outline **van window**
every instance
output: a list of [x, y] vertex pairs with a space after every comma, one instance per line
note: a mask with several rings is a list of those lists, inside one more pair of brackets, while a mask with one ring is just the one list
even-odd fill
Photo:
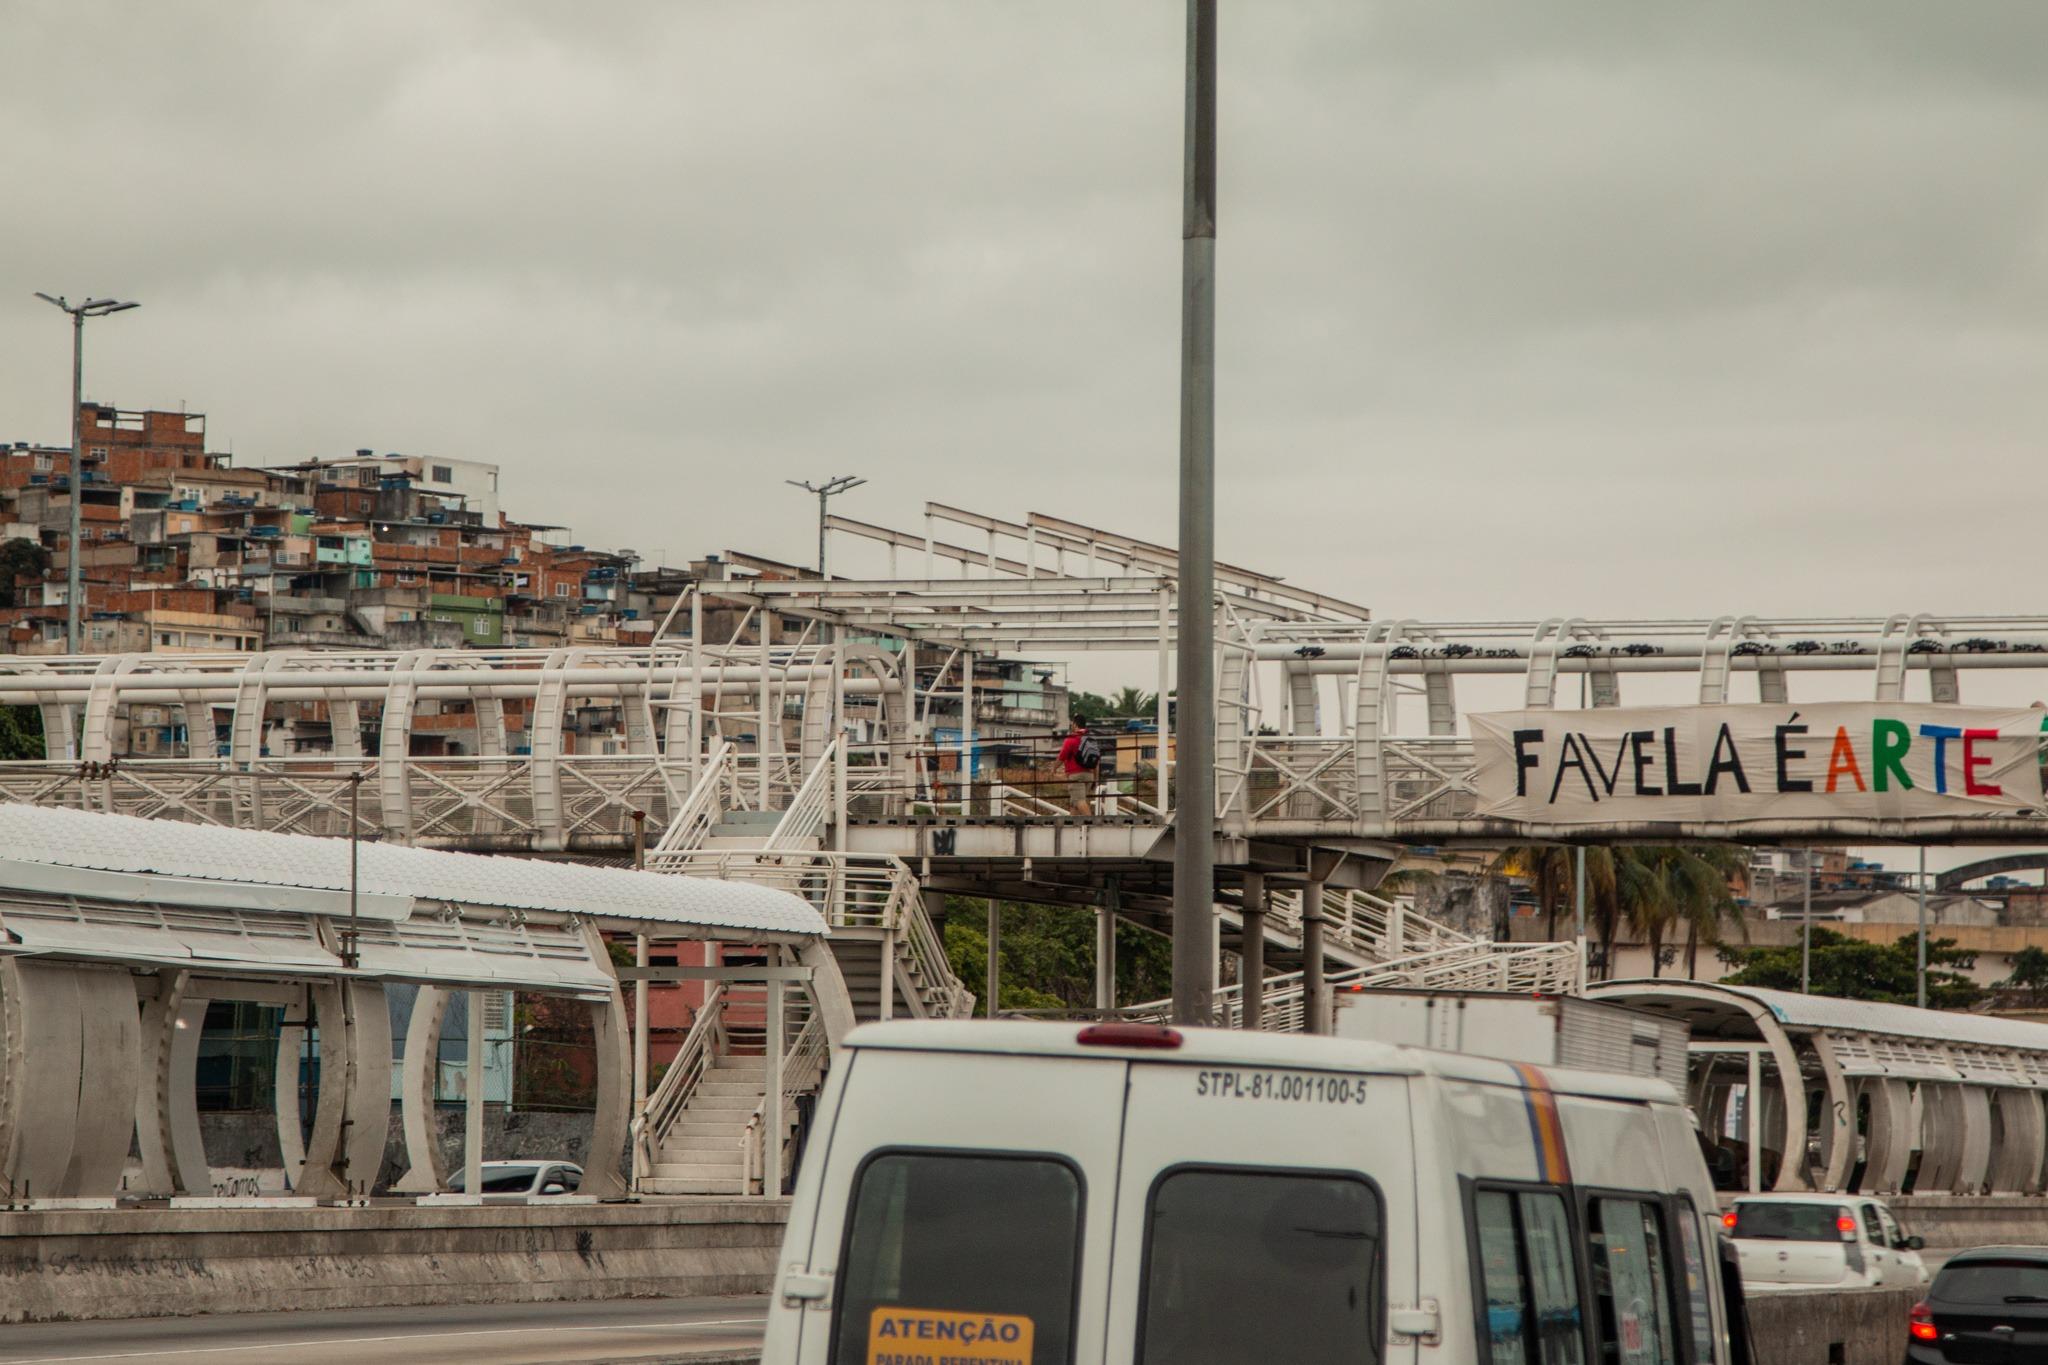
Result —
[[1569, 1222], [1562, 1197], [1549, 1192], [1481, 1190], [1473, 1198], [1484, 1290], [1485, 1331], [1491, 1365], [1584, 1365], [1583, 1318]]
[[1689, 1314], [1695, 1361], [1710, 1362], [1714, 1359], [1714, 1333], [1711, 1315], [1710, 1294], [1697, 1211], [1689, 1199], [1681, 1199], [1679, 1206], [1679, 1240], [1683, 1263], [1685, 1299]]
[[1671, 1316], [1665, 1241], [1657, 1208], [1647, 1200], [1599, 1196], [1591, 1201], [1590, 1238], [1595, 1289], [1601, 1326], [1602, 1360], [1617, 1365], [1673, 1365], [1677, 1360]]
[[[1070, 1165], [1052, 1157], [891, 1151], [869, 1159], [858, 1177], [848, 1221], [832, 1359], [839, 1365], [864, 1365], [898, 1342], [903, 1354], [1027, 1360], [1033, 1365], [1059, 1365], [1070, 1360], [1082, 1203], [1081, 1177]], [[1014, 1355], [995, 1353], [995, 1346], [1014, 1347]]]
[[1187, 1167], [1167, 1174], [1154, 1185], [1148, 1215], [1139, 1359], [1142, 1365], [1236, 1365], [1249, 1360], [1378, 1363], [1383, 1334], [1382, 1218], [1377, 1190], [1358, 1176]]

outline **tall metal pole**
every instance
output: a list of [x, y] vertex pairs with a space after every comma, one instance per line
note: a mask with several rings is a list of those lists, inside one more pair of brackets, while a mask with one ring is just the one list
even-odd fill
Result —
[[1583, 845], [1575, 849], [1574, 894], [1574, 937], [1580, 940], [1584, 939], [1586, 932], [1586, 894], [1587, 884], [1586, 851]]
[[1924, 845], [1919, 848], [1917, 955], [1916, 978], [1916, 1005], [1925, 1009], [1928, 1001], [1927, 984], [1927, 903], [1926, 850]]
[[84, 312], [82, 308], [72, 312], [74, 327], [73, 383], [71, 404], [72, 446], [70, 463], [69, 534], [67, 561], [67, 653], [75, 655], [81, 651], [82, 529], [82, 345]]
[[1801, 971], [1800, 989], [1802, 994], [1810, 993], [1811, 919], [1812, 907], [1811, 903], [1813, 882], [1812, 865], [1812, 849], [1803, 850], [1804, 883], [1803, 892]]
[[866, 480], [853, 476], [836, 476], [821, 484], [786, 479], [785, 483], [817, 495], [819, 504], [818, 543], [818, 576], [821, 581], [826, 578], [826, 553], [828, 506], [828, 498], [864, 484]]
[[1217, 935], [1214, 901], [1215, 751], [1214, 630], [1214, 342], [1217, 14], [1215, 0], [1189, 0], [1185, 83], [1183, 261], [1181, 374], [1176, 763], [1180, 787], [1176, 810], [1173, 933], [1173, 1018], [1180, 1024], [1209, 1024], [1212, 1013], [1210, 982]]
[[81, 648], [82, 533], [83, 450], [82, 445], [82, 350], [83, 322], [88, 316], [97, 317], [135, 308], [140, 304], [107, 298], [87, 299], [74, 306], [67, 298], [37, 291], [35, 296], [68, 314], [74, 323], [73, 383], [71, 409], [72, 435], [70, 477], [69, 549], [67, 559], [67, 652], [77, 654]]

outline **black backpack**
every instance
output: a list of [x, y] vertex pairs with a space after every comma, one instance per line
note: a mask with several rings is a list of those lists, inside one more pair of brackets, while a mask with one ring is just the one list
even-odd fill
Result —
[[1102, 756], [1101, 749], [1092, 733], [1084, 732], [1081, 742], [1076, 753], [1076, 760], [1083, 769], [1094, 770], [1099, 767]]

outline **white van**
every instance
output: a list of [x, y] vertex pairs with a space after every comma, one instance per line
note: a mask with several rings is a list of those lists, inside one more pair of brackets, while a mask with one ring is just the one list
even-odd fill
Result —
[[798, 1179], [762, 1357], [773, 1365], [1320, 1365], [1476, 1365], [1742, 1365], [1749, 1359], [1738, 1288], [1722, 1271], [1718, 1210], [1692, 1126], [1667, 1083], [1347, 1040], [1146, 1025], [908, 1021], [855, 1029], [831, 1071]]

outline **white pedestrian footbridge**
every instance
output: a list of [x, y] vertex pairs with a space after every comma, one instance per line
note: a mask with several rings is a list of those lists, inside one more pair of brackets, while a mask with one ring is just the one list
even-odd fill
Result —
[[2033, 1195], [2048, 1185], [2048, 1024], [1747, 987], [1648, 979], [1603, 983], [1587, 991], [1592, 998], [1678, 1017], [1691, 1027], [1690, 1101], [1720, 1165], [1749, 1190], [1825, 1190], [1890, 1195]]

